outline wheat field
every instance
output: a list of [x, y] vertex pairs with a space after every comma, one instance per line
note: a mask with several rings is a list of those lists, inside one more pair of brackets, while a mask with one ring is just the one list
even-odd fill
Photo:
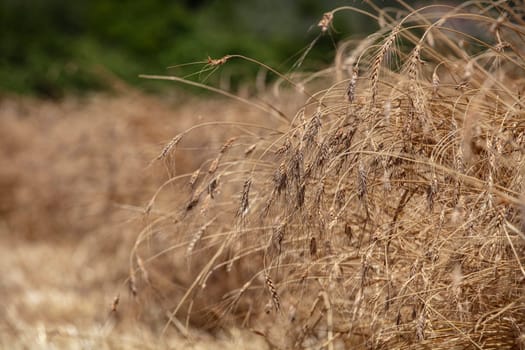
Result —
[[[277, 81], [250, 98], [176, 76], [148, 76], [144, 78], [194, 85], [222, 96], [169, 103], [141, 95], [83, 105], [84, 119], [68, 117], [53, 121], [61, 134], [73, 127], [61, 144], [38, 132], [29, 122], [4, 118], [6, 146], [14, 150], [3, 155], [4, 162], [25, 163], [0, 172], [3, 203], [5, 247], [27, 244], [17, 255], [7, 250], [5, 265], [7, 301], [2, 344], [55, 346], [54, 338], [72, 338], [70, 345], [115, 348], [201, 347], [343, 349], [525, 349], [525, 245], [523, 196], [524, 134], [525, 23], [523, 2], [470, 1], [455, 6], [435, 5], [414, 9], [400, 1], [401, 9], [384, 9], [369, 1], [369, 13], [346, 5], [320, 16], [318, 35], [327, 37], [334, 29], [332, 20], [342, 11], [358, 11], [379, 24], [377, 33], [340, 43], [333, 65], [317, 71], [281, 73], [252, 58], [234, 54], [208, 60], [205, 68], [218, 69], [236, 59], [273, 73]], [[67, 280], [78, 289], [88, 281], [92, 295], [83, 314], [79, 305], [56, 315], [38, 310], [44, 316], [22, 315], [42, 283], [48, 292], [56, 288], [50, 271], [45, 283], [16, 276], [29, 276], [53, 251], [53, 242], [61, 231], [69, 231], [72, 249], [55, 263], [77, 279]], [[24, 299], [15, 298], [15, 288], [30, 294]], [[61, 114], [67, 114], [68, 106], [60, 105]]]

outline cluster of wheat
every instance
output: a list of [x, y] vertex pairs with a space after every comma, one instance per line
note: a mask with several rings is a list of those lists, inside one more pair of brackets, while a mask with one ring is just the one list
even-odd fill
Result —
[[[304, 101], [291, 117], [257, 101], [252, 103], [267, 113], [267, 123], [237, 122], [231, 124], [237, 130], [197, 172], [172, 177], [156, 195], [175, 185], [175, 208], [152, 215], [156, 197], [147, 205], [148, 220], [131, 256], [132, 288], [142, 280], [168, 309], [166, 327], [184, 329], [192, 323], [236, 322], [263, 336], [276, 348], [353, 346], [357, 348], [416, 349], [462, 348], [495, 349], [525, 348], [525, 240], [523, 214], [525, 107], [521, 94], [525, 86], [525, 23], [522, 12], [507, 2], [474, 1], [456, 7], [430, 6], [415, 10], [406, 5], [404, 10], [383, 10], [370, 3], [374, 13], [362, 12], [378, 22], [380, 30], [357, 42], [348, 42], [340, 46], [334, 66], [318, 73], [283, 77], [295, 92], [281, 95], [281, 99]], [[176, 136], [162, 152], [159, 159], [173, 153], [186, 134], [203, 128], [212, 133], [225, 123], [205, 123]], [[336, 12], [359, 9], [343, 7], [326, 14], [319, 24], [322, 33], [329, 32]], [[161, 271], [162, 277], [151, 277], [151, 271]]]

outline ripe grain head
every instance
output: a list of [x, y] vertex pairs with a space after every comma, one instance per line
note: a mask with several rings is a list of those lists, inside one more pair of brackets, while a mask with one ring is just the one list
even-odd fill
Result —
[[[373, 51], [359, 45], [344, 45], [344, 55], [358, 58], [360, 73], [350, 68], [345, 85], [336, 76], [342, 72], [328, 69], [317, 75], [315, 82], [304, 79], [295, 93], [306, 102], [285, 125], [277, 122], [244, 135], [246, 146], [258, 143], [247, 155], [242, 147], [231, 147], [200, 182], [205, 183], [220, 173], [222, 189], [208, 204], [207, 215], [218, 219], [206, 228], [206, 237], [199, 236], [201, 261], [192, 258], [193, 277], [184, 282], [185, 293], [177, 299], [171, 313], [175, 316], [190, 299], [201, 299], [203, 309], [221, 315], [221, 322], [233, 321], [239, 316], [248, 327], [267, 327], [263, 333], [269, 337], [277, 326], [282, 333], [281, 313], [265, 313], [264, 302], [269, 294], [275, 310], [294, 308], [294, 320], [287, 328], [296, 345], [329, 346], [336, 337], [349, 347], [364, 348], [511, 348], [520, 342], [525, 324], [524, 261], [525, 242], [516, 227], [522, 227], [524, 152], [522, 145], [525, 129], [521, 91], [525, 85], [525, 62], [519, 45], [525, 33], [522, 21], [506, 4], [473, 2], [455, 8], [432, 6], [417, 11], [407, 7], [407, 14], [397, 20], [386, 11], [378, 17], [384, 22]], [[169, 216], [161, 225], [171, 230], [170, 241], [195, 249], [193, 233], [208, 219], [186, 212], [184, 219], [168, 224]], [[192, 208], [173, 209], [174, 217], [202, 204], [190, 201]], [[400, 66], [385, 59], [390, 51], [399, 58]], [[322, 32], [328, 29], [331, 18], [324, 17], [320, 24]], [[459, 31], [449, 22], [470, 23]], [[469, 43], [471, 48], [458, 45], [457, 36]], [[243, 291], [230, 298], [220, 298], [232, 291]], [[478, 26], [492, 35], [479, 35]]]

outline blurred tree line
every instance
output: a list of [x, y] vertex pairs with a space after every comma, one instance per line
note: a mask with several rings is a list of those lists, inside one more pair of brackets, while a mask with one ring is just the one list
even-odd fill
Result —
[[[49, 97], [60, 97], [66, 94], [106, 88], [108, 77], [114, 77], [146, 89], [154, 89], [167, 84], [139, 79], [138, 74], [169, 74], [168, 66], [205, 60], [208, 55], [217, 59], [226, 54], [238, 53], [255, 58], [286, 72], [298, 57], [300, 50], [309, 44], [320, 32], [317, 24], [323, 13], [338, 6], [350, 4], [360, 6], [361, 2], [334, 0], [254, 0], [248, 1], [226, 0], [126, 0], [117, 1], [103, 0], [0, 0], [0, 90], [36, 94]], [[341, 36], [370, 32], [376, 26], [369, 18], [345, 12], [338, 14], [334, 23], [337, 31], [320, 39], [308, 60], [313, 65], [330, 62], [333, 58], [335, 43]], [[252, 78], [259, 68], [246, 62], [236, 61], [221, 67], [221, 73], [229, 75], [234, 83]], [[199, 71], [202, 66], [195, 65], [173, 70], [174, 74], [180, 75]], [[382, 6], [394, 3], [383, 0]], [[195, 75], [194, 79], [202, 79], [203, 75]]]

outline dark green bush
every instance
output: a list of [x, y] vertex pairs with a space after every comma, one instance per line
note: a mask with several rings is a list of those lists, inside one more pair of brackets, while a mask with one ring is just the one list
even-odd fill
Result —
[[[138, 74], [166, 74], [168, 66], [202, 60], [209, 56], [218, 58], [226, 54], [236, 53], [252, 57], [285, 71], [292, 66], [295, 54], [320, 34], [316, 24], [325, 11], [348, 2], [335, 0], [328, 1], [298, 0], [290, 3], [276, 0], [231, 1], [204, 0], [198, 1], [135, 0], [118, 1], [96, 0], [1, 0], [0, 5], [0, 90], [59, 97], [68, 92], [81, 92], [109, 86], [107, 79], [112, 75], [128, 83], [148, 89], [157, 89], [168, 84], [146, 82], [138, 78]], [[333, 58], [334, 46], [338, 33], [334, 33], [319, 41], [309, 62], [328, 62]], [[233, 84], [252, 78], [259, 68], [253, 65], [236, 61], [228, 64], [228, 71]], [[367, 31], [363, 19], [358, 17], [347, 20], [342, 15], [335, 26], [343, 32]], [[200, 66], [193, 66], [176, 70], [171, 73], [181, 75], [199, 72]]]

